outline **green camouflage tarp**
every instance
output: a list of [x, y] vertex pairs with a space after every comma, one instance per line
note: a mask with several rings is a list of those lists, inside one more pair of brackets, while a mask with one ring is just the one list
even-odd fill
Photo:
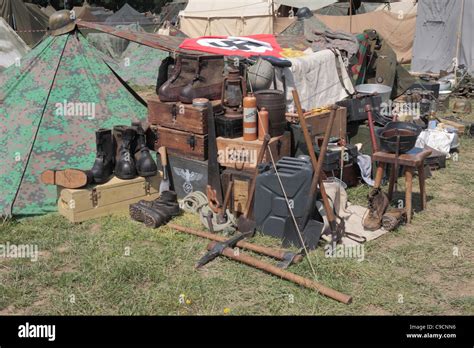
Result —
[[149, 87], [155, 90], [158, 76], [159, 67], [163, 59], [169, 55], [168, 52], [148, 47], [134, 42], [130, 42], [126, 50], [122, 55], [120, 60], [116, 64], [111, 66], [116, 73], [125, 81], [130, 85], [134, 87]]
[[54, 168], [77, 168], [88, 169], [92, 166], [95, 156], [95, 130], [101, 127], [109, 128], [118, 124], [129, 124], [133, 120], [146, 120], [146, 107], [129, 92], [100, 57], [98, 53], [79, 32], [54, 37], [47, 37], [21, 60], [20, 67], [13, 65], [0, 75], [0, 171], [0, 216], [40, 214], [56, 210], [56, 187], [44, 185], [39, 182], [40, 173], [44, 170]]
[[[168, 56], [168, 52], [147, 46], [111, 35], [107, 33], [89, 33], [86, 37], [89, 42], [96, 48], [104, 54], [104, 59], [117, 75], [131, 86], [149, 88], [155, 89], [156, 85], [159, 67], [162, 60]], [[135, 24], [124, 26], [116, 26], [117, 29], [130, 31], [136, 33], [144, 33], [144, 29]]]

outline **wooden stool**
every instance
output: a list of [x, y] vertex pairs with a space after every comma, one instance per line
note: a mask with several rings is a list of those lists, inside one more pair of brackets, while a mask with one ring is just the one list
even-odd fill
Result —
[[[412, 207], [412, 188], [414, 171], [417, 169], [419, 178], [421, 205], [422, 210], [426, 208], [426, 194], [425, 185], [424, 162], [427, 157], [431, 155], [432, 151], [428, 149], [414, 148], [407, 153], [399, 155], [398, 162], [398, 166], [405, 166], [405, 180], [406, 184], [405, 193], [405, 201], [407, 216], [407, 223], [411, 223]], [[391, 165], [388, 196], [391, 201], [393, 195], [395, 179], [398, 173], [395, 173], [395, 169], [396, 155], [393, 153], [389, 153], [381, 151], [373, 154], [372, 159], [378, 163], [375, 180], [374, 188], [380, 188], [384, 171], [386, 165]]]

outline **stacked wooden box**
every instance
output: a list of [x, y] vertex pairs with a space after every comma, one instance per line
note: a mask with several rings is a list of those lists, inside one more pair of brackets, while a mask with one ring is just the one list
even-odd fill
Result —
[[[158, 96], [154, 96], [147, 99], [148, 107], [148, 119], [151, 129], [154, 134], [154, 148], [157, 149], [162, 146], [167, 147], [167, 153], [203, 161], [207, 160], [208, 154], [208, 132], [207, 109], [194, 106], [190, 104], [184, 104], [180, 102], [161, 102]], [[220, 107], [220, 101], [213, 101], [212, 104], [215, 110]]]

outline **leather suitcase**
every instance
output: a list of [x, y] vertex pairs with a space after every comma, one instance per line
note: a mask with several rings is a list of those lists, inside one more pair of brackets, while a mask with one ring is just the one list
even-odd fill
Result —
[[185, 158], [190, 158], [202, 161], [208, 160], [208, 134], [202, 135], [159, 126], [149, 126], [154, 134], [154, 147], [157, 151], [159, 147], [164, 146], [167, 148], [167, 153], [181, 156]]
[[[150, 124], [203, 135], [208, 133], [207, 113], [205, 108], [196, 107], [191, 104], [184, 104], [180, 102], [161, 102], [157, 95], [147, 99], [148, 107], [148, 121]], [[220, 101], [212, 101], [214, 112], [218, 112], [221, 108], [221, 104]]]
[[117, 213], [127, 213], [130, 204], [135, 203], [142, 199], [147, 200], [153, 200], [159, 197], [159, 188], [161, 179], [158, 174], [157, 176], [147, 178], [139, 177], [129, 180], [124, 180], [114, 177], [105, 184], [97, 185], [92, 185], [84, 188], [78, 189], [58, 188], [58, 209], [59, 213], [74, 223], [85, 221], [95, 218]]

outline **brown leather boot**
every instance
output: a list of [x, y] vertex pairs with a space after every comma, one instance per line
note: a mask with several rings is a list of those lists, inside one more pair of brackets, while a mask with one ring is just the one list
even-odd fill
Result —
[[382, 220], [382, 226], [383, 226], [385, 230], [391, 231], [396, 229], [400, 225], [406, 222], [407, 215], [405, 209], [400, 209], [392, 208], [394, 209], [390, 209], [383, 215]]
[[179, 101], [179, 97], [180, 93], [185, 86], [191, 82], [192, 82], [195, 76], [198, 69], [198, 62], [197, 57], [194, 57], [182, 55], [178, 55], [175, 63], [173, 71], [169, 79], [158, 89], [158, 94], [161, 102], [175, 102]]
[[205, 98], [211, 100], [220, 100], [223, 80], [224, 66], [224, 60], [222, 56], [204, 56], [198, 58], [198, 64], [192, 80], [180, 91], [179, 100], [184, 103], [191, 104], [193, 99], [198, 98]]
[[368, 196], [368, 212], [363, 220], [363, 227], [367, 230], [374, 231], [380, 228], [382, 224], [382, 217], [386, 210], [389, 204], [388, 196], [379, 188], [371, 190]]

